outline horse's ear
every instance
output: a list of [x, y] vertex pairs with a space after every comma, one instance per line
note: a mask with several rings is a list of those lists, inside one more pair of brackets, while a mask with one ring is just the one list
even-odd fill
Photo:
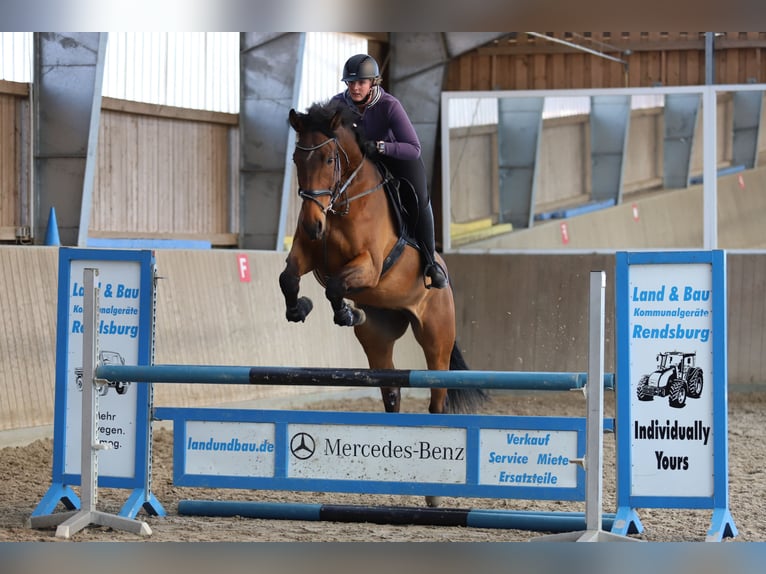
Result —
[[334, 113], [334, 114], [330, 122], [330, 127], [333, 132], [337, 130], [341, 126], [342, 122], [342, 115], [340, 109]]
[[302, 123], [299, 114], [292, 108], [289, 113], [289, 122], [293, 129], [297, 132], [301, 132]]

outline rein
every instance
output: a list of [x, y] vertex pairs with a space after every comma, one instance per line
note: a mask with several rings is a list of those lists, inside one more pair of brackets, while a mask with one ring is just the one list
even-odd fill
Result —
[[[353, 196], [349, 197], [347, 190], [359, 173], [364, 163], [364, 157], [345, 182], [341, 182], [340, 152], [335, 154], [335, 170], [333, 189], [306, 190], [299, 187], [298, 194], [304, 200], [308, 199], [317, 203], [324, 213], [329, 213], [346, 216], [349, 212], [349, 203], [372, 193], [383, 187], [385, 179], [372, 188]], [[314, 146], [302, 146], [296, 143], [296, 149], [311, 152], [316, 150], [329, 143], [334, 142], [337, 150], [342, 153], [346, 160], [346, 164], [350, 167], [350, 161], [348, 155], [336, 138], [329, 138]], [[344, 211], [335, 211], [334, 205], [342, 195], [344, 199]], [[329, 204], [325, 208], [318, 199], [323, 196], [330, 196]]]

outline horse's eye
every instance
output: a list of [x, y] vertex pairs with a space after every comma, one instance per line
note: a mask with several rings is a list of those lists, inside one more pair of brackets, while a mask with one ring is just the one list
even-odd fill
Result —
[[334, 157], [332, 156], [328, 156], [326, 159], [326, 163], [329, 165], [331, 165], [334, 161]]

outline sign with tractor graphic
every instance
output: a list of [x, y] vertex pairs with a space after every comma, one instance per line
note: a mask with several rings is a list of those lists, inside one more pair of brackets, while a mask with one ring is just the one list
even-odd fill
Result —
[[687, 397], [695, 399], [701, 397], [703, 386], [703, 372], [701, 368], [695, 366], [696, 354], [676, 351], [658, 353], [657, 358], [657, 366], [654, 372], [641, 376], [637, 389], [637, 398], [641, 401], [651, 401], [656, 397], [668, 397], [669, 405], [675, 408], [683, 408], [686, 404]]
[[621, 535], [641, 530], [637, 508], [676, 508], [713, 509], [713, 517], [707, 540], [737, 535], [728, 505], [727, 390], [727, 330], [726, 255], [722, 250], [711, 251], [616, 253], [615, 319], [617, 395], [616, 426], [618, 456], [617, 513], [612, 532]]

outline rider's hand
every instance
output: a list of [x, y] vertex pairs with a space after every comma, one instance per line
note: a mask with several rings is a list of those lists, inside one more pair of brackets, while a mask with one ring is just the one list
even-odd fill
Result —
[[374, 141], [365, 141], [363, 145], [363, 150], [365, 155], [369, 158], [375, 158], [379, 155], [378, 152], [377, 143]]

